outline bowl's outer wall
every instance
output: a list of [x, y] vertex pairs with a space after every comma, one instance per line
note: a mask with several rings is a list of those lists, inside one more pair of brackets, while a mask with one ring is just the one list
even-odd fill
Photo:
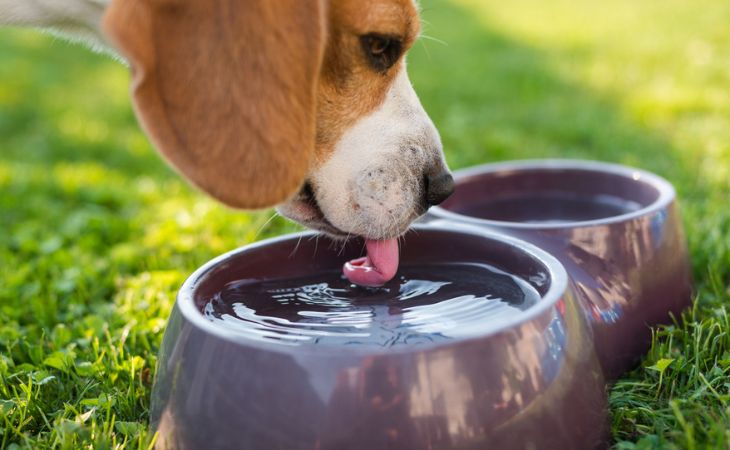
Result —
[[152, 423], [159, 433], [157, 447], [183, 449], [317, 450], [428, 449], [585, 449], [605, 447], [608, 434], [604, 378], [593, 348], [593, 341], [582, 310], [572, 290], [554, 306], [521, 325], [489, 337], [414, 352], [361, 355], [325, 351], [308, 353], [264, 351], [209, 334], [187, 320], [176, 305], [164, 338], [152, 402]]
[[[669, 201], [648, 207], [645, 214], [634, 215], [623, 220], [596, 221], [558, 226], [527, 225], [485, 220], [443, 212], [439, 207], [429, 213], [430, 219], [444, 219], [477, 225], [528, 241], [549, 252], [563, 264], [574, 284], [594, 330], [598, 356], [608, 380], [613, 380], [636, 365], [651, 343], [651, 326], [670, 323], [692, 302], [693, 286], [688, 252], [681, 219], [673, 190], [656, 180], [655, 190], [664, 192]], [[455, 208], [463, 208], [460, 202], [479, 201], [480, 177], [497, 179], [489, 180], [501, 189], [509, 190], [511, 175], [518, 172], [508, 164], [496, 164], [463, 171], [469, 176], [460, 177], [457, 171], [457, 193], [461, 183], [469, 191], [449, 200]], [[613, 181], [607, 176], [599, 177], [601, 184], [627, 196], [647, 196], [647, 182], [611, 175]], [[548, 183], [556, 183], [553, 175], [540, 177], [541, 166], [531, 166], [530, 189], [540, 190], [543, 178]], [[548, 174], [564, 165], [571, 169], [575, 162], [557, 163], [543, 170]], [[594, 163], [591, 170], [615, 170], [616, 166]], [[567, 176], [561, 182], [564, 188], [573, 180]], [[587, 186], [575, 186], [585, 192]]]
[[691, 267], [676, 203], [672, 202], [667, 207], [648, 215], [622, 222], [569, 229], [556, 229], [531, 232], [524, 230], [512, 230], [512, 234], [540, 246], [558, 258], [568, 272], [594, 330], [596, 350], [607, 379], [612, 380], [634, 367], [649, 348], [652, 334], [650, 326], [672, 323], [672, 315], [678, 318], [682, 310], [691, 305], [692, 297]]

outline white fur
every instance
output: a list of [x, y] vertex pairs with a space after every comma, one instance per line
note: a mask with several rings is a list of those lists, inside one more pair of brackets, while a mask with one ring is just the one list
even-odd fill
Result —
[[107, 47], [100, 29], [102, 17], [106, 7], [110, 0], [0, 0], [0, 25], [37, 27], [60, 33], [65, 37], [75, 40], [82, 41], [97, 49]]
[[[414, 219], [423, 213], [424, 202], [423, 179], [427, 173], [436, 174], [446, 170], [440, 139], [437, 130], [423, 108], [412, 87], [404, 63], [380, 107], [360, 120], [342, 136], [329, 160], [311, 174], [310, 179], [316, 195], [318, 205], [328, 221], [342, 232], [374, 238], [390, 238], [400, 235]], [[288, 208], [282, 207], [281, 212], [287, 216]]]
[[41, 27], [52, 27], [70, 24], [97, 29], [107, 1], [103, 0], [0, 0], [0, 23], [7, 25], [15, 25]]

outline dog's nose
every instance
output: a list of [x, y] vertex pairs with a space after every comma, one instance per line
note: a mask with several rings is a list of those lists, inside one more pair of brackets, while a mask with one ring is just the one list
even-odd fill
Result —
[[454, 181], [452, 175], [448, 172], [442, 172], [436, 175], [427, 175], [425, 178], [426, 202], [428, 206], [434, 206], [439, 204], [446, 200], [454, 191]]

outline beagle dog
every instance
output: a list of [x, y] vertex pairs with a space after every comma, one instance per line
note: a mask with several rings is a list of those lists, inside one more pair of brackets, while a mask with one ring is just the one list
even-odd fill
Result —
[[438, 132], [422, 107], [408, 79], [404, 55], [419, 35], [419, 19], [415, 0], [249, 0], [238, 2], [218, 0], [0, 0], [0, 24], [48, 27], [111, 47], [125, 58], [132, 70], [132, 94], [136, 115], [153, 144], [173, 167], [193, 184], [224, 204], [238, 208], [276, 207], [283, 216], [341, 240], [354, 235], [364, 237], [369, 256], [346, 264], [344, 272], [353, 282], [376, 286], [394, 277], [398, 262], [397, 238], [430, 206], [442, 202], [453, 191], [453, 180], [446, 165]]

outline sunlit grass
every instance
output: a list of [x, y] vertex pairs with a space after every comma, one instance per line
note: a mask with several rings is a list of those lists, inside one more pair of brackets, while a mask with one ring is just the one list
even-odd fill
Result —
[[[191, 271], [211, 257], [251, 241], [297, 229], [268, 211], [252, 213], [233, 212], [202, 196], [179, 178], [152, 150], [134, 120], [127, 93], [127, 69], [110, 59], [32, 31], [2, 30], [0, 38], [0, 448], [146, 448], [151, 437], [147, 430], [149, 391], [163, 328], [178, 286]], [[699, 292], [696, 308], [675, 326], [657, 331], [653, 349], [643, 365], [610, 390], [614, 436], [618, 448], [730, 448], [727, 371], [730, 364], [729, 324], [725, 305], [730, 295], [730, 118], [730, 3], [719, 0], [648, 2], [625, 1], [599, 2], [517, 0], [504, 2], [423, 0], [426, 35], [409, 54], [409, 71], [421, 99], [440, 130], [450, 163], [454, 168], [495, 160], [542, 157], [571, 157], [614, 161], [653, 170], [674, 182], [680, 194]]]

